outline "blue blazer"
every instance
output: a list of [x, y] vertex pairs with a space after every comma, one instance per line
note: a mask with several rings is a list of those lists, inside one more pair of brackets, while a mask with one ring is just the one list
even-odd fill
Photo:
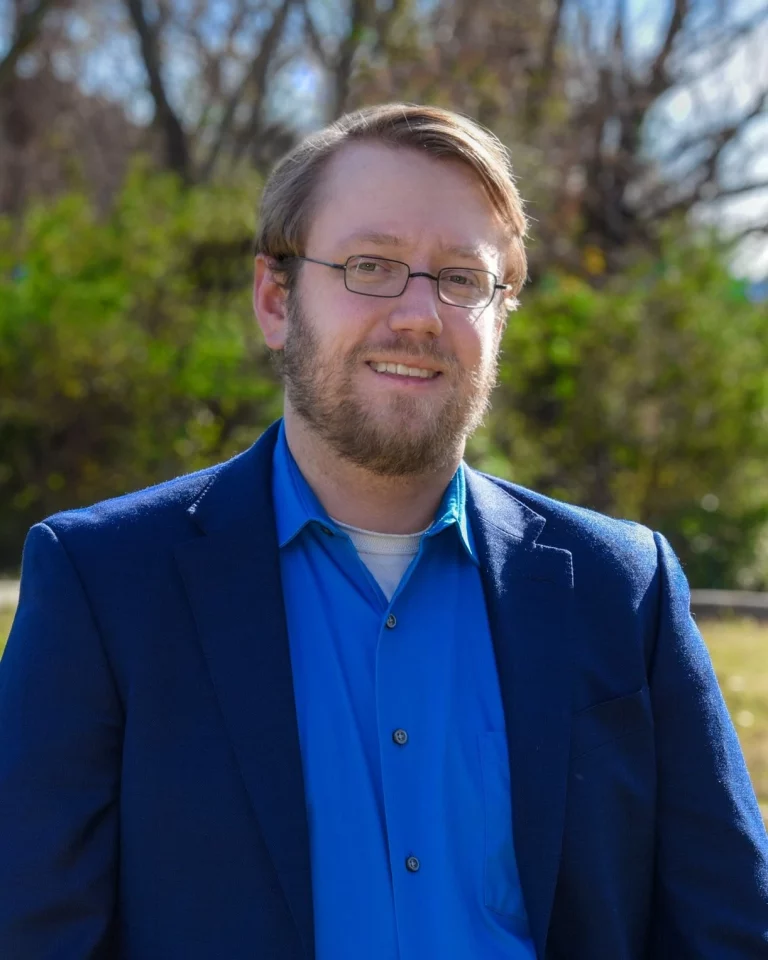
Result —
[[[275, 425], [251, 449], [222, 465], [96, 506], [58, 515], [31, 529], [24, 551], [20, 604], [0, 671], [0, 959], [5, 960], [313, 960], [313, 915], [307, 816], [270, 485]], [[687, 583], [667, 541], [642, 526], [609, 519], [469, 470], [468, 509], [476, 538], [504, 705], [513, 788], [514, 834], [520, 877], [538, 958], [550, 960], [751, 960], [768, 956], [768, 843], [750, 782], [703, 643], [690, 617]]]

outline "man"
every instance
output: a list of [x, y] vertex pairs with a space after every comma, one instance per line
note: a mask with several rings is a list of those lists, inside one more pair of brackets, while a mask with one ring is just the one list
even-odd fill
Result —
[[2, 959], [254, 960], [448, 960], [452, 959], [727, 960], [768, 957], [768, 844], [749, 779], [702, 640], [690, 617], [687, 583], [666, 539], [644, 528], [560, 503], [474, 471], [462, 462], [465, 442], [487, 409], [504, 321], [525, 276], [525, 218], [502, 145], [468, 119], [434, 108], [391, 104], [348, 117], [305, 142], [277, 167], [263, 194], [253, 302], [267, 345], [281, 360], [286, 414], [246, 452], [222, 465], [123, 498], [51, 518], [32, 529], [25, 547], [19, 609], [0, 672], [0, 951]]

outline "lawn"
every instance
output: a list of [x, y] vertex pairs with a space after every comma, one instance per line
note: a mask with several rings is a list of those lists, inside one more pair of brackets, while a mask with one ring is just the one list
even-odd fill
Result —
[[699, 625], [710, 652], [723, 693], [740, 739], [755, 790], [759, 799], [764, 820], [768, 826], [768, 624], [743, 620], [739, 621], [705, 621]]
[[6, 607], [0, 607], [0, 657], [2, 655], [13, 618], [13, 609]]
[[[717, 675], [740, 739], [764, 818], [768, 824], [768, 624], [758, 624], [753, 621], [712, 621], [699, 624], [714, 662]], [[3, 650], [12, 619], [12, 610], [0, 608], [0, 656]]]

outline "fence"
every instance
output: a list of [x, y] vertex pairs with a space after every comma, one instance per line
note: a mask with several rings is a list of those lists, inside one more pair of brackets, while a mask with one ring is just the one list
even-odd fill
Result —
[[[768, 621], [768, 593], [757, 592], [697, 589], [691, 591], [691, 611], [697, 617], [703, 619], [715, 617], [734, 616], [752, 617], [762, 621]], [[18, 603], [19, 589], [19, 582], [14, 580], [0, 580], [0, 608], [14, 607]]]

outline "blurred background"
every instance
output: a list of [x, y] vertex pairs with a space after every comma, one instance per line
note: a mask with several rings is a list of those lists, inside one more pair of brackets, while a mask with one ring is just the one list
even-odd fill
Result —
[[[693, 587], [768, 592], [768, 2], [759, 0], [0, 0], [0, 575], [16, 578], [28, 526], [57, 510], [89, 503], [208, 465], [246, 448], [281, 411], [281, 396], [250, 310], [251, 244], [261, 184], [275, 161], [305, 134], [358, 106], [399, 99], [437, 104], [469, 114], [492, 129], [509, 147], [532, 225], [530, 278], [507, 330], [493, 412], [468, 453], [470, 463], [554, 496], [658, 528], [672, 541]], [[768, 816], [768, 626], [752, 620], [701, 623]], [[7, 635], [15, 597], [11, 582], [0, 617], [0, 651]]]

